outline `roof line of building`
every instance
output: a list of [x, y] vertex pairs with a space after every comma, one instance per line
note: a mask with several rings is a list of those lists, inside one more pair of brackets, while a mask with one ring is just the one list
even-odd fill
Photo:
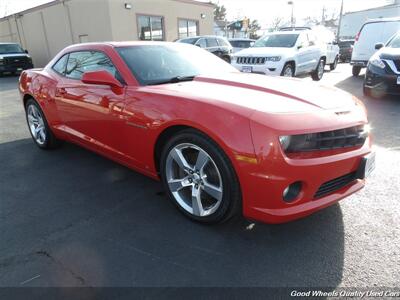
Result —
[[[50, 7], [54, 5], [71, 1], [72, 0], [55, 0], [48, 2], [25, 10], [23, 10], [9, 15], [3, 16], [5, 17], [0, 18], [0, 22], [6, 20], [10, 18], [18, 17], [25, 14], [48, 7]], [[204, 2], [193, 0], [171, 0], [173, 1], [190, 4], [212, 7], [214, 6], [214, 4], [209, 2]]]
[[343, 15], [347, 15], [357, 13], [369, 11], [379, 9], [388, 9], [398, 7], [400, 8], [400, 4], [399, 4], [393, 3], [395, 4], [392, 4], [376, 7], [363, 10], [347, 12]]

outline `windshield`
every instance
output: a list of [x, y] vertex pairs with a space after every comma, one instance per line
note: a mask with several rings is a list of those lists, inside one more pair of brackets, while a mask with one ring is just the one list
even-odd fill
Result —
[[199, 38], [188, 38], [186, 39], [178, 40], [178, 42], [183, 43], [191, 44], [195, 44]]
[[5, 54], [20, 53], [24, 53], [23, 49], [17, 44], [0, 44], [0, 54]]
[[180, 78], [196, 76], [202, 74], [218, 74], [230, 72], [238, 72], [234, 67], [212, 54], [195, 46], [183, 44], [171, 44], [167, 45], [150, 45], [140, 46], [120, 47], [116, 48], [121, 57], [125, 61], [132, 73], [141, 85], [147, 85], [165, 82], [174, 78]]
[[387, 47], [396, 48], [400, 48], [400, 34], [399, 34], [393, 38], [392, 39], [388, 44]]
[[254, 47], [279, 47], [290, 48], [294, 46], [296, 42], [299, 35], [300, 34], [272, 34], [264, 36], [255, 42]]

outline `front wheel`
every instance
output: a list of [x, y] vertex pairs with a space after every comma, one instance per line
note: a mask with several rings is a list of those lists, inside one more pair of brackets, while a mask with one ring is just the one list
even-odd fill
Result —
[[325, 61], [322, 57], [319, 61], [317, 66], [315, 70], [311, 74], [311, 76], [314, 81], [318, 81], [322, 79], [324, 72], [325, 65]]
[[44, 114], [40, 107], [35, 100], [29, 99], [26, 104], [25, 110], [26, 114], [26, 118], [31, 135], [33, 140], [38, 147], [44, 149], [49, 149], [57, 147], [61, 143], [54, 135], [51, 131]]
[[361, 67], [357, 66], [353, 66], [352, 69], [352, 75], [356, 77], [359, 76], [361, 69]]
[[197, 221], [204, 223], [216, 223], [224, 221], [228, 219], [237, 213], [240, 207], [241, 199], [240, 186], [234, 170], [229, 160], [225, 154], [216, 143], [206, 136], [192, 129], [182, 131], [172, 138], [162, 151], [160, 168], [162, 181], [169, 197], [182, 213], [191, 219]]
[[281, 76], [286, 77], [294, 77], [294, 69], [292, 64], [288, 63], [286, 63], [281, 73]]

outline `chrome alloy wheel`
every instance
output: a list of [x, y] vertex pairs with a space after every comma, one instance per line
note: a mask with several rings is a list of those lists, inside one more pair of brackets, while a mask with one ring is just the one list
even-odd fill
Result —
[[32, 135], [35, 140], [39, 145], [43, 145], [46, 141], [46, 129], [42, 115], [38, 108], [34, 105], [29, 105], [27, 109], [27, 114], [28, 124]]
[[216, 164], [207, 152], [194, 144], [186, 143], [176, 145], [171, 149], [167, 156], [165, 169], [168, 186], [173, 196], [179, 205], [190, 214], [201, 217], [210, 215], [216, 211], [222, 202], [223, 196], [223, 189], [221, 175]]
[[291, 67], [290, 66], [286, 66], [288, 67], [285, 67], [283, 74], [284, 77], [293, 77], [293, 71]]
[[324, 61], [322, 59], [318, 65], [318, 71], [317, 69], [318, 74], [318, 78], [322, 78], [323, 76], [325, 65]]

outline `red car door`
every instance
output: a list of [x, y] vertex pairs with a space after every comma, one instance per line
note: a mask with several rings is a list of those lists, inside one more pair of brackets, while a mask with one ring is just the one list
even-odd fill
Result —
[[122, 124], [121, 115], [123, 108], [125, 96], [125, 87], [117, 90], [106, 85], [86, 84], [81, 81], [83, 73], [91, 71], [104, 70], [108, 71], [118, 79], [119, 77], [117, 70], [107, 55], [99, 51], [77, 51], [69, 54], [69, 56], [64, 78], [58, 83], [56, 100], [59, 113], [65, 126], [65, 130], [77, 141], [113, 154], [119, 154], [117, 134]]

